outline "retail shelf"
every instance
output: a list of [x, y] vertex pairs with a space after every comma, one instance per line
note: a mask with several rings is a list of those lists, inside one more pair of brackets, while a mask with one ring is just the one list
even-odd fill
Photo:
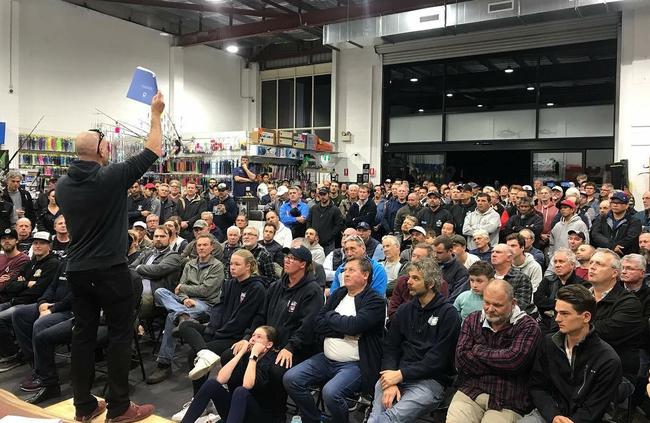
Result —
[[58, 155], [72, 155], [76, 156], [78, 154], [74, 151], [70, 152], [63, 151], [45, 150], [37, 150], [25, 149], [21, 149], [18, 153], [33, 154]]

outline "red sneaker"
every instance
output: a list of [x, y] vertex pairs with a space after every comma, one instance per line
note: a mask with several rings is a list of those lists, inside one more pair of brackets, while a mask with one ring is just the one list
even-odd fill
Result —
[[89, 415], [83, 416], [75, 415], [75, 416], [74, 420], [77, 421], [86, 423], [91, 421], [105, 412], [107, 405], [105, 401], [103, 400], [99, 400], [96, 409]]
[[107, 418], [104, 423], [129, 423], [139, 421], [145, 419], [153, 414], [154, 410], [154, 406], [150, 404], [146, 404], [138, 405], [132, 402], [129, 407], [122, 415], [112, 418]]

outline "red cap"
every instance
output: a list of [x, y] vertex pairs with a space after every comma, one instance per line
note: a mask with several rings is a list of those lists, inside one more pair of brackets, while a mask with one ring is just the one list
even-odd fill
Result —
[[569, 200], [564, 200], [560, 203], [560, 207], [565, 206], [567, 206], [573, 209], [577, 208], [576, 207], [575, 203], [573, 201]]
[[155, 184], [151, 183], [146, 183], [148, 184], [145, 184], [144, 188], [147, 189], [155, 189]]

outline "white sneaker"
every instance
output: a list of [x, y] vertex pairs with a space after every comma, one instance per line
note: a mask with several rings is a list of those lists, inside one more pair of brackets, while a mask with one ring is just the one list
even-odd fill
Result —
[[[178, 423], [182, 421], [193, 399], [193, 397], [191, 400], [187, 402], [183, 405], [181, 410], [172, 416], [171, 420]], [[205, 410], [202, 414], [202, 416], [208, 414], [208, 410]]]
[[192, 380], [196, 380], [208, 374], [214, 365], [219, 362], [220, 358], [217, 354], [207, 349], [204, 349], [197, 352], [196, 358], [194, 362], [194, 368], [188, 373], [188, 377]]
[[196, 423], [214, 423], [220, 420], [220, 416], [217, 414], [213, 414], [211, 413], [207, 415], [199, 418], [194, 422]]

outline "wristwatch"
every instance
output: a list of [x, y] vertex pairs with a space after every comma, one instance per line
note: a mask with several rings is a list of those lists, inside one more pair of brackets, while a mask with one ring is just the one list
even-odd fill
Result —
[[249, 360], [256, 361], [258, 360], [258, 356], [251, 355], [249, 358]]

